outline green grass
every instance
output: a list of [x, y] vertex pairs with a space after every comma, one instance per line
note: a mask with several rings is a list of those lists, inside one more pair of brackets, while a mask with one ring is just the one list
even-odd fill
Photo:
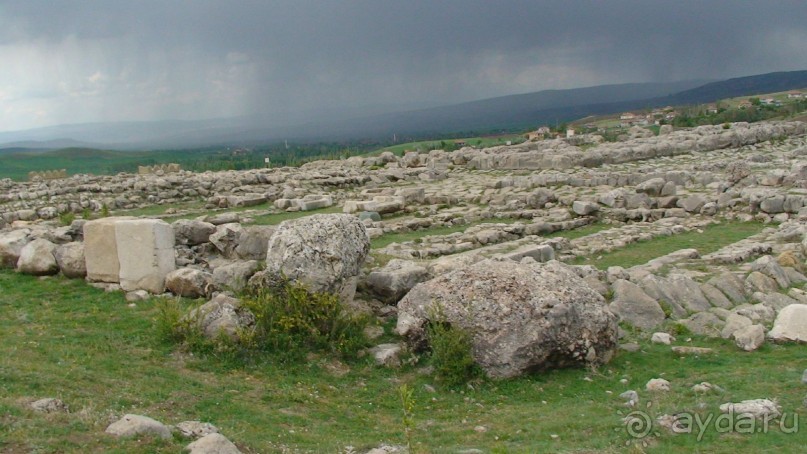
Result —
[[758, 233], [768, 226], [758, 222], [726, 222], [718, 224], [712, 224], [702, 229], [702, 232], [692, 231], [677, 235], [666, 237], [658, 237], [650, 240], [637, 242], [611, 252], [601, 254], [596, 257], [578, 257], [574, 260], [573, 264], [590, 264], [604, 270], [611, 266], [620, 266], [626, 268], [646, 263], [650, 260], [682, 249], [693, 248], [697, 249], [702, 256], [716, 251], [723, 247], [741, 240]]
[[[630, 388], [640, 391], [642, 408], [652, 400], [651, 414], [693, 411], [701, 401], [705, 412], [715, 412], [719, 403], [775, 396], [786, 412], [807, 411], [800, 405], [806, 389], [799, 381], [804, 365], [804, 345], [765, 345], [756, 353], [741, 353], [727, 341], [694, 339], [694, 344], [716, 348], [717, 354], [679, 359], [666, 347], [644, 343], [642, 353], [620, 352], [612, 362], [596, 371], [580, 369], [552, 371], [510, 381], [477, 383], [461, 392], [449, 391], [409, 366], [397, 371], [375, 367], [366, 359], [346, 364], [345, 373], [334, 373], [334, 360], [321, 355], [304, 364], [259, 363], [237, 369], [213, 357], [200, 358], [178, 352], [159, 338], [155, 326], [157, 311], [152, 301], [128, 307], [121, 294], [99, 291], [78, 280], [40, 279], [0, 270], [0, 452], [87, 453], [177, 453], [187, 440], [115, 439], [103, 433], [110, 420], [125, 413], [145, 414], [170, 425], [195, 418], [215, 424], [246, 453], [301, 452], [340, 452], [350, 444], [360, 453], [381, 443], [405, 444], [399, 388], [404, 382], [413, 389], [412, 443], [417, 452], [451, 452], [472, 447], [487, 452], [624, 452], [630, 439], [619, 421], [628, 412], [617, 395]], [[801, 452], [803, 437], [774, 431], [766, 434], [743, 435], [708, 432], [699, 443], [694, 435], [671, 435], [663, 432], [649, 441], [650, 452]], [[70, 414], [38, 414], [27, 409], [27, 402], [49, 396], [62, 398], [71, 408]], [[664, 396], [651, 396], [643, 390], [645, 381], [660, 376], [672, 381], [673, 390]], [[697, 397], [688, 388], [704, 380], [722, 387], [726, 392]], [[436, 385], [436, 393], [427, 392], [425, 384]], [[760, 382], [757, 370], [765, 370], [765, 379]], [[474, 431], [475, 426], [485, 426], [486, 432]]]
[[574, 229], [554, 232], [546, 236], [547, 238], [562, 237], [571, 240], [596, 233], [603, 230], [606, 230], [613, 227], [611, 225], [599, 223], [593, 223], [595, 224], [590, 224]]
[[282, 212], [263, 215], [255, 216], [252, 223], [256, 225], [275, 225], [287, 220], [296, 219], [309, 216], [316, 214], [342, 213], [342, 207], [337, 206], [330, 207], [307, 211], [286, 212]]
[[441, 236], [459, 232], [463, 232], [470, 227], [482, 224], [493, 224], [497, 223], [510, 224], [521, 221], [519, 219], [511, 218], [502, 218], [500, 219], [488, 219], [467, 224], [435, 227], [405, 232], [391, 233], [387, 233], [377, 238], [371, 240], [371, 249], [378, 249], [386, 247], [393, 243], [400, 243], [417, 240], [426, 236]]

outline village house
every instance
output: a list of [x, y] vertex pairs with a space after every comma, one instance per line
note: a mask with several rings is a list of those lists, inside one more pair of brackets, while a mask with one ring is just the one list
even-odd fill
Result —
[[543, 140], [548, 133], [549, 135], [551, 131], [548, 126], [541, 126], [537, 130], [527, 133], [526, 136], [527, 140], [533, 141], [536, 140]]
[[800, 99], [804, 97], [804, 95], [802, 92], [798, 91], [792, 91], [787, 93], [787, 98], [790, 99]]

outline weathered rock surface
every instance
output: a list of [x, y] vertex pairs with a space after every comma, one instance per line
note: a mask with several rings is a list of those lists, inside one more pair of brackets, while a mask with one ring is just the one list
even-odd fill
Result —
[[782, 309], [775, 319], [773, 327], [767, 336], [775, 341], [780, 342], [796, 341], [797, 342], [807, 342], [807, 305], [801, 304], [793, 304]]
[[84, 243], [80, 242], [73, 242], [61, 245], [56, 248], [53, 253], [59, 268], [66, 278], [84, 278], [87, 273], [84, 250]]
[[132, 437], [142, 435], [156, 437], [167, 440], [172, 438], [170, 430], [167, 426], [151, 418], [141, 415], [127, 414], [121, 418], [108, 426], [104, 432], [119, 437]]
[[322, 291], [339, 294], [350, 300], [355, 290], [357, 276], [370, 248], [369, 239], [364, 224], [354, 216], [339, 214], [320, 214], [281, 223], [269, 243], [266, 259], [266, 268], [268, 272], [282, 273], [288, 278], [301, 281], [313, 291], [318, 292]]
[[202, 437], [186, 446], [186, 449], [192, 454], [241, 454], [241, 452], [235, 444], [234, 444], [224, 436], [218, 433], [212, 433]]
[[166, 288], [175, 295], [191, 298], [197, 298], [207, 296], [212, 292], [213, 284], [213, 276], [209, 273], [194, 269], [188, 268], [180, 268], [167, 274], [165, 282]]
[[192, 246], [208, 242], [212, 234], [216, 232], [216, 226], [210, 223], [198, 220], [190, 220], [180, 219], [171, 224], [174, 231], [177, 244], [182, 244]]
[[19, 229], [0, 235], [0, 265], [11, 267], [15, 267], [19, 259], [23, 247], [29, 242], [28, 235], [29, 231], [26, 229]]
[[165, 291], [165, 276], [176, 268], [176, 262], [174, 248], [175, 241], [174, 232], [170, 225], [161, 220], [149, 219], [126, 220], [115, 223], [115, 233], [117, 245], [117, 253], [120, 264], [119, 268], [120, 284], [125, 291], [144, 290], [157, 294]]
[[200, 330], [207, 338], [214, 339], [221, 335], [225, 336], [233, 340], [237, 340], [237, 334], [239, 330], [252, 326], [255, 322], [254, 315], [240, 304], [240, 300], [221, 294], [207, 303], [192, 311], [187, 316], [188, 319], [195, 322]]
[[618, 279], [612, 286], [614, 293], [613, 301], [609, 304], [609, 309], [623, 321], [643, 330], [651, 330], [663, 323], [666, 317], [664, 312], [657, 302], [643, 291], [640, 287], [633, 283], [623, 279]]
[[423, 282], [429, 279], [429, 274], [427, 269], [418, 265], [414, 262], [397, 259], [393, 259], [381, 269], [369, 273], [366, 280], [366, 284], [370, 291], [381, 300], [388, 304], [395, 304], [418, 283]]
[[254, 275], [258, 268], [258, 262], [254, 260], [248, 261], [239, 261], [216, 267], [212, 274], [212, 280], [215, 287], [221, 290], [230, 290], [236, 292], [243, 290], [246, 286], [250, 278]]
[[765, 331], [763, 325], [748, 325], [733, 332], [732, 336], [734, 337], [735, 343], [738, 347], [746, 351], [753, 351], [759, 348], [765, 342]]
[[[606, 308], [603, 298], [566, 266], [558, 262], [543, 264], [521, 264], [510, 261], [497, 262], [486, 260], [415, 286], [398, 304], [399, 316], [396, 330], [416, 348], [422, 347], [426, 341], [426, 326], [429, 321], [446, 323], [465, 330], [472, 336], [473, 358], [491, 377], [512, 377], [534, 370], [606, 362], [612, 357], [617, 345], [616, 317]], [[439, 313], [440, 320], [430, 320]]]
[[56, 245], [45, 239], [36, 239], [25, 245], [22, 249], [17, 264], [17, 270], [23, 273], [40, 276], [58, 274], [59, 268], [54, 255]]

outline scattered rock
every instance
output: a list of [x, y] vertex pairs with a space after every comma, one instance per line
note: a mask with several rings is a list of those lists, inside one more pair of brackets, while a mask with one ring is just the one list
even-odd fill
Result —
[[197, 421], [184, 421], [175, 425], [175, 427], [181, 436], [188, 438], [192, 438], [196, 439], [213, 433], [218, 433], [219, 431], [217, 427], [209, 423]]
[[50, 413], [63, 412], [65, 413], [70, 412], [68, 406], [61, 400], [57, 398], [45, 398], [32, 402], [29, 407], [35, 411], [46, 413]]
[[188, 268], [180, 268], [169, 273], [166, 277], [166, 288], [176, 295], [189, 298], [196, 298], [208, 296], [212, 292], [213, 284], [213, 276], [209, 273], [194, 269]]
[[699, 347], [679, 346], [673, 346], [671, 349], [673, 353], [681, 355], [698, 355], [709, 354], [714, 353], [714, 350], [710, 348]]
[[191, 452], [189, 454], [241, 454], [241, 452], [235, 444], [234, 444], [224, 436], [218, 433], [210, 433], [187, 445], [185, 449]]
[[190, 312], [186, 317], [190, 320], [195, 322], [205, 336], [210, 339], [214, 339], [221, 335], [226, 336], [233, 340], [237, 340], [237, 332], [241, 329], [251, 326], [255, 323], [254, 315], [245, 308], [243, 308], [239, 300], [223, 294], [219, 294], [209, 302]]
[[171, 432], [167, 426], [151, 418], [144, 416], [131, 414], [127, 414], [121, 418], [108, 426], [104, 432], [119, 437], [132, 437], [142, 435], [157, 437], [167, 440], [172, 438]]
[[763, 326], [758, 324], [756, 325], [750, 325], [740, 328], [733, 333], [735, 344], [740, 348], [746, 351], [753, 351], [759, 348], [765, 342], [765, 330]]
[[728, 403], [720, 405], [719, 410], [724, 413], [732, 413], [737, 416], [746, 416], [761, 419], [769, 420], [781, 416], [781, 407], [774, 401], [767, 399], [757, 399], [753, 400], [747, 400], [736, 403]]
[[387, 344], [381, 344], [369, 350], [373, 356], [377, 365], [395, 368], [400, 367], [401, 363], [400, 356], [402, 352], [402, 348], [400, 344], [389, 343]]
[[665, 379], [660, 378], [656, 378], [648, 381], [645, 387], [647, 391], [655, 392], [660, 391], [666, 392], [670, 390], [670, 382]]
[[658, 332], [652, 334], [651, 341], [653, 343], [663, 344], [669, 346], [674, 339], [670, 334], [662, 332]]

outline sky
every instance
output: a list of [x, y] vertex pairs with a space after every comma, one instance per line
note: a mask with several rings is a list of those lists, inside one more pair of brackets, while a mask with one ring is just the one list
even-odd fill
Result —
[[718, 79], [778, 71], [807, 69], [807, 1], [669, 0], [548, 1], [540, 0], [75, 0], [0, 0], [0, 132], [53, 125], [91, 122], [221, 118], [254, 115], [288, 120], [318, 113], [388, 111], [461, 102], [518, 93], [618, 83]]

